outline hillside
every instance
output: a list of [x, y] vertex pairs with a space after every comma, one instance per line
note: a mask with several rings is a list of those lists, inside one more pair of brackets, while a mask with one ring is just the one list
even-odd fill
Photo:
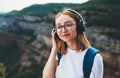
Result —
[[72, 8], [80, 12], [82, 12], [82, 13], [84, 16], [86, 20], [88, 25], [97, 25], [117, 27], [120, 28], [120, 17], [119, 19], [120, 15], [119, 16], [120, 12], [120, 8], [119, 10], [120, 5], [118, 0], [113, 1], [109, 0], [91, 0], [83, 4], [64, 4], [66, 3], [58, 4], [52, 3], [40, 5], [36, 4], [37, 5], [33, 5], [29, 7], [27, 7], [20, 11], [13, 11], [7, 14], [10, 15], [26, 15], [41, 16], [45, 16], [49, 14], [50, 13], [56, 14], [58, 11], [64, 8]]
[[0, 46], [4, 46], [8, 44], [12, 44], [16, 42], [17, 36], [16, 36], [12, 34], [8, 34], [8, 32], [5, 32], [0, 30]]
[[[53, 14], [55, 15], [60, 10], [64, 8], [71, 8], [76, 10], [81, 13], [84, 17], [86, 22], [87, 22], [87, 26], [98, 26], [107, 27], [114, 30], [115, 31], [109, 31], [102, 33], [108, 35], [111, 37], [115, 37], [114, 38], [120, 39], [117, 35], [120, 35], [120, 31], [118, 30], [120, 27], [120, 8], [119, 10], [120, 5], [120, 1], [116, 0], [112, 1], [113, 0], [91, 0], [83, 4], [64, 4], [66, 3], [58, 4], [52, 3], [40, 5], [33, 5], [29, 7], [27, 7], [20, 11], [13, 11], [7, 14], [8, 15], [12, 15], [17, 16], [22, 15], [26, 15], [39, 16], [45, 18], [43, 17], [50, 15], [48, 14]], [[48, 18], [48, 21], [51, 23], [53, 18]]]
[[50, 13], [55, 13], [62, 9], [62, 8], [67, 7], [72, 7], [70, 8], [77, 6], [81, 4], [75, 4], [69, 3], [71, 4], [61, 3], [49, 3], [47, 4], [36, 4], [25, 8], [20, 11], [12, 11], [9, 13], [7, 14], [10, 15], [27, 15], [40, 16], [45, 16]]

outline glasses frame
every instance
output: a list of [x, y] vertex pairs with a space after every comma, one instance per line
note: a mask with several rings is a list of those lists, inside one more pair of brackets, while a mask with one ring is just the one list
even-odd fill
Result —
[[71, 30], [73, 25], [76, 25], [76, 23], [69, 22], [64, 25], [62, 26], [55, 26], [55, 28], [58, 33], [62, 32], [62, 31], [64, 27], [64, 30]]

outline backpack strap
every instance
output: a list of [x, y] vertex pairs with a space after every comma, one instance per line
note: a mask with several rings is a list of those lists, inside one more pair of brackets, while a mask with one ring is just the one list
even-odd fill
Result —
[[92, 68], [94, 60], [95, 55], [100, 52], [99, 51], [99, 50], [96, 49], [92, 47], [90, 47], [87, 51], [84, 57], [83, 64], [83, 68], [84, 78], [89, 78]]
[[58, 61], [58, 66], [60, 61], [60, 60], [62, 56], [63, 55], [59, 52], [57, 53]]

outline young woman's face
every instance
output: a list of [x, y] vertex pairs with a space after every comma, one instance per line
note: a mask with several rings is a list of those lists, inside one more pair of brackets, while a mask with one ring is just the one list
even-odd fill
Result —
[[56, 27], [57, 33], [60, 39], [66, 42], [67, 42], [71, 41], [76, 40], [77, 33], [76, 30], [76, 23], [74, 19], [67, 15], [63, 15], [63, 14], [59, 16], [56, 18], [55, 24], [56, 22]]

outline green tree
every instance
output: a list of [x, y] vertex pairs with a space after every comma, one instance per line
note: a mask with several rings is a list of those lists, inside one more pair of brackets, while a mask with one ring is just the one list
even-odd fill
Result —
[[6, 74], [6, 68], [3, 63], [0, 63], [0, 78], [5, 78]]

